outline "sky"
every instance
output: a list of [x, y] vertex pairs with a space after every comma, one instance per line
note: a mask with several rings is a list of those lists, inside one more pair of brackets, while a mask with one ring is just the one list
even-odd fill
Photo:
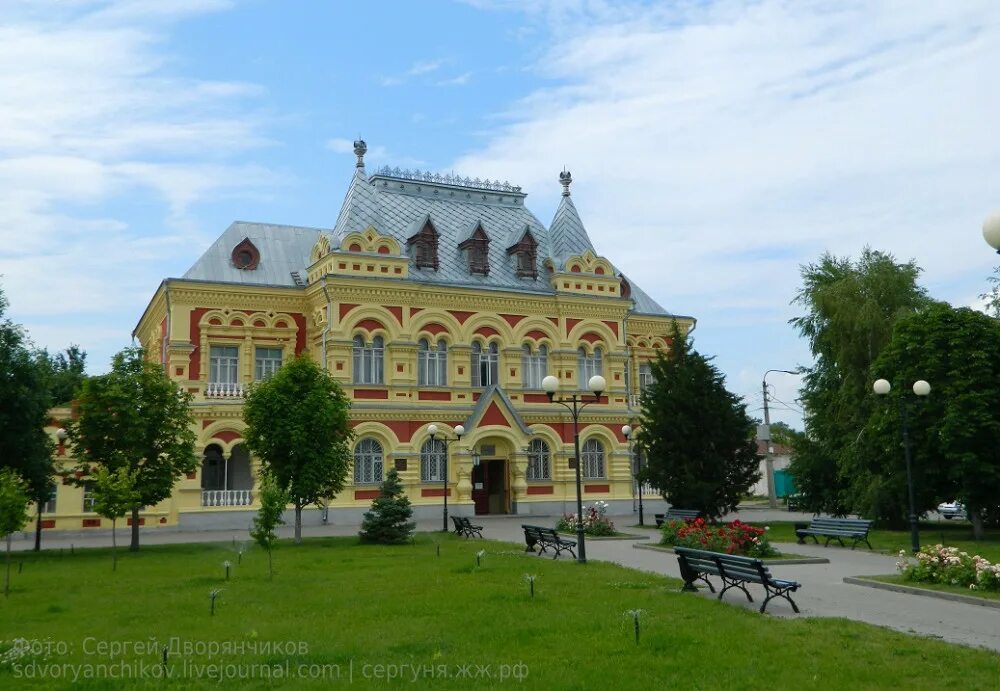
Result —
[[[246, 0], [0, 0], [0, 280], [12, 319], [26, 326], [35, 345], [56, 351], [76, 343], [87, 351], [90, 372], [106, 371], [111, 355], [124, 346], [160, 280], [182, 274], [234, 219], [329, 228], [336, 218], [353, 169], [352, 140], [367, 140], [369, 170], [382, 164], [510, 181], [528, 192], [527, 204], [544, 223], [550, 222], [559, 198], [558, 171], [572, 170], [574, 200], [596, 248], [669, 311], [698, 318], [694, 344], [724, 371], [729, 389], [746, 397], [749, 413], [760, 417], [764, 371], [812, 364], [807, 345], [790, 325], [802, 266], [827, 253], [856, 257], [865, 245], [917, 262], [930, 295], [957, 305], [977, 306], [997, 259], [981, 237], [982, 220], [1000, 205], [1000, 88], [1000, 3], [990, 0], [743, 1], [487, 0], [364, 3]], [[801, 428], [797, 375], [770, 373], [773, 418]]]

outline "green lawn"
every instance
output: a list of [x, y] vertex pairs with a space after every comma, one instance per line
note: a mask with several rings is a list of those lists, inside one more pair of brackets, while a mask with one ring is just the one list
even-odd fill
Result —
[[[69, 687], [68, 675], [96, 670], [79, 665], [114, 665], [144, 663], [150, 675], [160, 661], [156, 651], [111, 654], [111, 647], [178, 637], [189, 645], [189, 654], [172, 655], [167, 662], [176, 688], [218, 688], [217, 680], [192, 677], [219, 672], [194, 665], [222, 665], [228, 674], [257, 674], [257, 679], [228, 680], [223, 686], [309, 688], [352, 683], [359, 688], [487, 688], [596, 689], [611, 685], [617, 690], [665, 688], [995, 689], [1000, 655], [842, 620], [774, 617], [679, 591], [679, 582], [597, 561], [587, 564], [525, 556], [519, 546], [422, 534], [414, 545], [398, 547], [361, 546], [351, 538], [314, 539], [298, 547], [283, 543], [275, 552], [276, 576], [268, 581], [264, 553], [250, 550], [239, 567], [231, 545], [153, 546], [123, 557], [115, 574], [106, 550], [82, 550], [69, 554], [24, 555], [23, 573], [14, 572], [13, 593], [0, 604], [0, 639], [23, 637], [46, 642], [50, 655], [19, 661], [58, 666], [65, 678], [34, 680], [35, 687]], [[256, 663], [292, 675], [326, 672], [326, 679], [261, 679]], [[31, 686], [7, 664], [0, 672], [0, 688]], [[641, 643], [634, 643], [632, 621], [625, 612], [643, 610]], [[209, 616], [209, 590], [222, 587], [215, 616]], [[108, 688], [115, 685], [103, 678], [80, 682], [81, 688]], [[224, 582], [222, 561], [233, 561], [232, 581]], [[525, 574], [537, 575], [535, 597], [531, 599]], [[480, 567], [475, 566], [478, 550], [487, 551]], [[509, 677], [527, 671], [523, 683]], [[384, 679], [392, 672], [407, 678]]]
[[[1000, 530], [987, 530], [985, 540], [978, 542], [972, 539], [972, 528], [967, 522], [949, 521], [945, 522], [920, 522], [920, 534], [921, 546], [940, 544], [956, 547], [971, 554], [978, 554], [994, 563], [1000, 562]], [[895, 554], [901, 549], [910, 552], [910, 530], [898, 531], [875, 529], [870, 532], [869, 538], [874, 550]], [[754, 522], [753, 525], [767, 525], [770, 529], [767, 535], [772, 542], [796, 542], [793, 522], [776, 522]], [[830, 549], [840, 548], [834, 540]], [[857, 549], [868, 549], [863, 543]], [[845, 541], [849, 549], [851, 541]]]
[[870, 580], [874, 580], [882, 582], [911, 587], [950, 593], [966, 596], [983, 598], [993, 600], [1000, 600], [1000, 592], [992, 591], [977, 590], [973, 591], [966, 587], [944, 584], [911, 581], [907, 580], [901, 575], [883, 576], [878, 576], [866, 577]]

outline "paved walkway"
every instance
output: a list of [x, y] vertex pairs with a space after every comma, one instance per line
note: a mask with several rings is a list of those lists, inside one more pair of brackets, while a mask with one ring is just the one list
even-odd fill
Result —
[[[780, 550], [797, 554], [828, 557], [830, 564], [778, 566], [773, 569], [777, 576], [799, 581], [803, 586], [794, 596], [802, 615], [795, 615], [780, 598], [768, 606], [768, 615], [841, 617], [959, 643], [1000, 651], [1000, 609], [878, 590], [844, 583], [843, 577], [893, 574], [896, 570], [895, 557], [859, 550], [808, 545], [778, 545]], [[680, 578], [677, 561], [672, 555], [648, 550], [635, 549], [633, 541], [592, 541], [587, 542], [587, 559], [609, 561], [628, 567]], [[143, 544], [169, 544], [199, 542], [224, 542], [249, 539], [245, 531], [159, 531], [145, 530], [142, 535]], [[479, 517], [475, 521], [484, 526], [484, 534], [492, 539], [523, 543], [523, 533], [519, 526], [524, 522], [551, 522], [551, 518], [519, 516]], [[109, 543], [108, 530], [97, 533], [44, 535], [44, 549], [106, 547]], [[331, 524], [324, 526], [304, 526], [303, 535], [308, 537], [357, 535], [358, 525]], [[788, 520], [798, 517], [786, 511], [764, 510], [747, 511], [726, 517], [751, 521]], [[730, 604], [756, 609], [760, 604], [749, 604], [739, 591], [730, 591], [724, 598]], [[418, 531], [441, 530], [440, 519], [418, 522]], [[632, 525], [637, 521], [633, 515], [611, 517], [619, 527]], [[32, 548], [30, 536], [12, 541], [15, 551]], [[658, 534], [654, 530], [625, 529], [636, 534], [648, 534], [654, 541]], [[119, 542], [127, 543], [127, 531], [119, 530]], [[292, 534], [287, 526], [280, 531], [284, 538]]]

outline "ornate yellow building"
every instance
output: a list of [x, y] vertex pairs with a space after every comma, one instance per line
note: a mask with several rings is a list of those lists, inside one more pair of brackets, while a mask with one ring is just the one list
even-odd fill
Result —
[[[565, 409], [548, 401], [540, 382], [549, 373], [559, 379], [561, 393], [580, 392], [594, 373], [605, 377], [608, 391], [582, 413], [579, 424], [584, 501], [606, 500], [617, 511], [631, 511], [635, 493], [629, 450], [620, 428], [637, 416], [638, 391], [649, 380], [648, 361], [668, 346], [671, 321], [692, 330], [694, 318], [669, 314], [594, 249], [570, 196], [571, 174], [561, 173], [562, 200], [548, 229], [524, 206], [525, 193], [511, 184], [385, 169], [367, 176], [364, 165], [365, 143], [356, 141], [357, 166], [335, 226], [327, 229], [235, 222], [182, 277], [162, 281], [132, 334], [181, 386], [191, 392], [202, 469], [179, 482], [172, 498], [146, 512], [144, 524], [202, 528], [245, 527], [255, 507], [254, 464], [242, 443], [241, 395], [249, 383], [268, 376], [294, 353], [309, 352], [340, 382], [353, 401], [355, 461], [347, 489], [326, 508], [305, 514], [304, 522], [360, 520], [388, 467], [397, 468], [419, 518], [440, 515], [446, 467], [449, 508], [454, 514], [556, 514], [576, 510], [573, 423]], [[61, 485], [51, 527], [100, 526], [100, 519], [85, 510], [83, 490]], [[433, 422], [447, 432], [460, 423], [466, 436], [446, 447], [427, 433]]]

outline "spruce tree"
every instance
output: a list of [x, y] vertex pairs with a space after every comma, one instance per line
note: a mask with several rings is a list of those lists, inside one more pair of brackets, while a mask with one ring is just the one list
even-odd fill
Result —
[[723, 376], [709, 359], [694, 350], [674, 322], [670, 352], [650, 364], [655, 382], [643, 392], [640, 442], [648, 462], [642, 473], [644, 479], [660, 490], [671, 505], [685, 509], [697, 509], [709, 518], [715, 518], [735, 509], [740, 498], [759, 477], [759, 462], [753, 437], [754, 426], [739, 397], [726, 390]]
[[359, 536], [364, 543], [400, 544], [410, 541], [416, 524], [411, 521], [412, 511], [409, 499], [405, 495], [396, 470], [391, 468], [380, 488], [380, 495], [373, 501], [371, 510], [365, 513]]

